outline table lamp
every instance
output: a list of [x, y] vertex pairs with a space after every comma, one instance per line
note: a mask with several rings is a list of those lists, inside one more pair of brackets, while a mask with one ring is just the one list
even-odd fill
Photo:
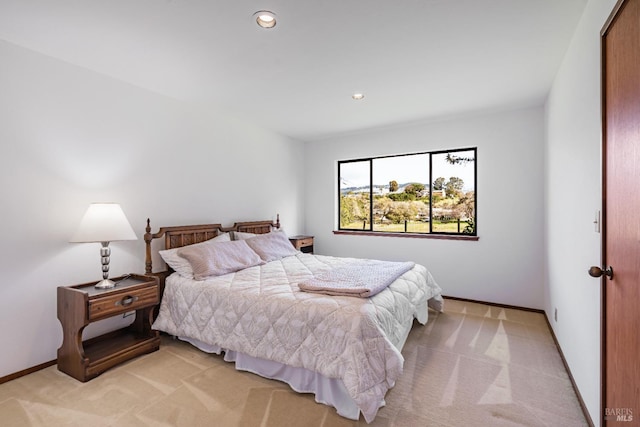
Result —
[[115, 287], [115, 283], [109, 279], [109, 272], [110, 252], [109, 243], [112, 241], [137, 240], [137, 237], [119, 204], [115, 203], [91, 203], [83, 217], [77, 230], [69, 242], [100, 242], [102, 246], [100, 251], [102, 264], [103, 280], [97, 283], [95, 287], [101, 289], [111, 288]]

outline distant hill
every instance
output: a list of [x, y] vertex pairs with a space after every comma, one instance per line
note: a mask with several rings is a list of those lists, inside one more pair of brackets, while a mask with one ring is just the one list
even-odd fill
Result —
[[[351, 193], [368, 192], [370, 187], [368, 186], [364, 186], [354, 187], [356, 186], [341, 188], [341, 194]], [[376, 192], [381, 192], [388, 191], [389, 185], [387, 184], [373, 184], [374, 191], [377, 190]], [[405, 187], [410, 184], [415, 183], [415, 181], [400, 184], [396, 193], [400, 193], [404, 192]], [[422, 183], [428, 190], [429, 184]]]

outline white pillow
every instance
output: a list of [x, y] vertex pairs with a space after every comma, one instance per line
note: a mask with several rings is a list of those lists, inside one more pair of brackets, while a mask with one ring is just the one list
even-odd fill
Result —
[[178, 254], [189, 262], [193, 271], [193, 276], [195, 280], [203, 280], [209, 277], [222, 275], [237, 271], [254, 266], [264, 264], [260, 257], [247, 244], [245, 239], [238, 241], [231, 241], [201, 246], [191, 245], [179, 249]]
[[265, 234], [279, 232], [283, 232], [284, 234], [284, 229], [282, 228], [277, 228], [271, 227], [270, 231], [267, 233], [261, 233], [261, 234], [246, 232], [232, 231], [232, 240], [244, 240], [258, 236], [261, 236]]
[[280, 231], [258, 235], [244, 240], [247, 244], [252, 249], [258, 254], [263, 261], [268, 262], [280, 259], [289, 256], [296, 255], [298, 252], [293, 246], [287, 237], [285, 233]]
[[[181, 276], [187, 278], [193, 278], [194, 276], [190, 263], [184, 258], [178, 255], [178, 251], [183, 248], [174, 248], [176, 249], [163, 250], [159, 251], [159, 254], [168, 265]], [[215, 243], [227, 242], [231, 240], [231, 237], [229, 233], [223, 233], [207, 241], [195, 244], [189, 246], [209, 245]]]
[[233, 231], [233, 240], [244, 240], [258, 236], [258, 234], [254, 233], [243, 232]]

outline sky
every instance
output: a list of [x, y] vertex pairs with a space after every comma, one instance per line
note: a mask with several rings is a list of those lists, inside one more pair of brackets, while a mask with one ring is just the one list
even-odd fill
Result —
[[[400, 156], [373, 159], [374, 185], [388, 185], [390, 181], [395, 180], [400, 184], [411, 182], [429, 183], [429, 154], [416, 155]], [[445, 161], [446, 153], [433, 155], [433, 179], [444, 177], [446, 182], [452, 176], [462, 178], [465, 183], [465, 189], [469, 190], [474, 188], [474, 170], [473, 163], [465, 163], [453, 165]], [[342, 188], [367, 186], [369, 182], [369, 163], [365, 162], [342, 164], [341, 168]], [[454, 153], [460, 157], [469, 157], [473, 156], [473, 151], [463, 151]]]

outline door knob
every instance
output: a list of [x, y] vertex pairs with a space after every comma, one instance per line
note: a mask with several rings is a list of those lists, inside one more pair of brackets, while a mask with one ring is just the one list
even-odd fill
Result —
[[609, 281], [613, 279], [614, 272], [613, 274], [613, 269], [610, 265], [606, 270], [602, 270], [600, 267], [594, 266], [592, 266], [589, 270], [588, 272], [590, 276], [597, 278], [602, 276], [603, 274], [609, 278]]

